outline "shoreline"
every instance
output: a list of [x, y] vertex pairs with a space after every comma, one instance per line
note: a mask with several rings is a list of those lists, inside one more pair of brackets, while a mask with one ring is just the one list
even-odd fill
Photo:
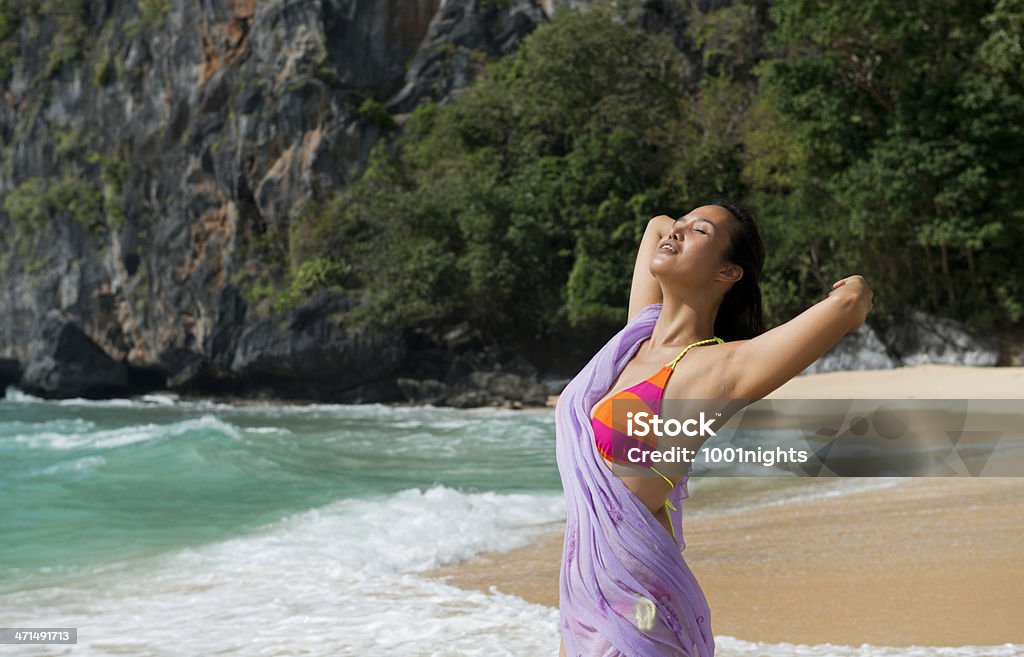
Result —
[[[951, 399], [1024, 399], [1024, 366], [1008, 366], [918, 365], [876, 370], [848, 370], [796, 376], [764, 399]], [[348, 405], [354, 402], [257, 396], [219, 395], [200, 395], [164, 389], [87, 401], [136, 400], [147, 395], [166, 395], [188, 403], [205, 401], [242, 406], [273, 406]], [[471, 407], [461, 407], [403, 402], [363, 402], [399, 407], [449, 408], [455, 410], [512, 410], [528, 412], [551, 412], [557, 403], [558, 395], [549, 395], [544, 405], [527, 405], [511, 399], [503, 403]], [[955, 398], [949, 394], [949, 378], [954, 375], [959, 385]], [[31, 394], [12, 384], [7, 387], [26, 395]], [[62, 400], [39, 397], [47, 402]], [[914, 395], [906, 394], [908, 389], [916, 390]]]
[[350, 402], [256, 396], [218, 395], [200, 395], [189, 393], [182, 393], [166, 389], [156, 390], [115, 397], [93, 398], [84, 397], [56, 398], [40, 397], [11, 384], [0, 391], [0, 400], [3, 400], [7, 389], [13, 390], [20, 394], [33, 397], [46, 402], [59, 402], [74, 399], [89, 402], [106, 402], [122, 400], [131, 401], [142, 401], [145, 396], [163, 396], [172, 398], [176, 401], [192, 403], [201, 402], [208, 402], [242, 407], [309, 406], [338, 406], [379, 404], [386, 407], [445, 409], [470, 411], [503, 410], [545, 411], [553, 408], [555, 402], [551, 400], [551, 406], [543, 405], [525, 406], [518, 402], [510, 401], [503, 404], [494, 404], [482, 406], [462, 407], [404, 402]]

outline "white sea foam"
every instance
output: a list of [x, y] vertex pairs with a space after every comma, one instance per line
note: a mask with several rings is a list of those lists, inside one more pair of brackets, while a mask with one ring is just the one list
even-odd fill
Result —
[[79, 628], [78, 646], [18, 648], [10, 654], [85, 655], [127, 654], [132, 655], [264, 654], [297, 655], [543, 655], [558, 652], [557, 611], [496, 591], [465, 591], [416, 573], [480, 553], [517, 547], [558, 525], [564, 514], [562, 495], [464, 493], [440, 485], [423, 491], [413, 488], [382, 498], [342, 501], [273, 523], [250, 535], [143, 560], [60, 573], [60, 586], [22, 590], [0, 597], [8, 627], [49, 625]]
[[139, 400], [146, 403], [167, 406], [172, 406], [180, 402], [178, 395], [174, 393], [161, 393], [159, 394], [145, 394], [140, 396]]
[[242, 431], [247, 433], [268, 434], [292, 434], [293, 432], [286, 428], [282, 427], [243, 427]]
[[[96, 431], [44, 431], [36, 433], [28, 432], [15, 435], [12, 439], [31, 448], [44, 448], [62, 450], [86, 448], [108, 449], [151, 440], [171, 438], [195, 431], [214, 431], [230, 437], [235, 440], [243, 440], [238, 427], [211, 414], [205, 414], [199, 417], [165, 424], [149, 423]], [[34, 425], [36, 430], [41, 425]]]
[[106, 463], [105, 457], [93, 455], [62, 462], [42, 469], [38, 473], [44, 476], [66, 475], [91, 470]]
[[43, 421], [5, 420], [0, 424], [0, 437], [14, 436], [45, 431], [65, 434], [90, 432], [97, 425], [91, 421], [80, 418], [55, 418]]
[[104, 408], [128, 408], [132, 407], [149, 408], [156, 406], [192, 406], [198, 408], [237, 408], [234, 404], [209, 401], [191, 402], [183, 401], [174, 393], [160, 393], [146, 394], [131, 398], [87, 399], [79, 397], [63, 399], [47, 399], [27, 393], [14, 386], [7, 386], [4, 396], [0, 400], [11, 403], [27, 404], [42, 403], [60, 406]]
[[8, 386], [5, 391], [4, 401], [16, 403], [30, 403], [43, 402], [58, 405], [91, 405], [101, 407], [125, 407], [139, 405], [139, 401], [126, 398], [116, 398], [97, 400], [93, 400], [82, 398], [72, 398], [56, 400], [48, 400], [25, 392], [13, 386]]

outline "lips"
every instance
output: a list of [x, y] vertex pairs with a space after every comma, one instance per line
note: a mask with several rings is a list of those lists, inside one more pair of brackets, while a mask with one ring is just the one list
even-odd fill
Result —
[[675, 241], [668, 238], [665, 238], [659, 242], [657, 249], [658, 252], [665, 252], [674, 254], [678, 254], [678, 249], [675, 243]]

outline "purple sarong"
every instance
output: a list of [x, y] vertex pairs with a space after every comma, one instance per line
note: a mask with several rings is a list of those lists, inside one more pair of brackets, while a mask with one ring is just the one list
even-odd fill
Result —
[[715, 651], [707, 599], [683, 557], [682, 502], [688, 495], [686, 476], [672, 489], [668, 498], [677, 509], [669, 512], [676, 541], [646, 507], [602, 461], [596, 447], [589, 415], [595, 403], [608, 393], [613, 383], [642, 343], [649, 338], [663, 305], [654, 303], [641, 310], [620, 332], [611, 338], [560, 394], [556, 408], [556, 457], [565, 495], [567, 520], [560, 573], [560, 630], [568, 657], [711, 657]]

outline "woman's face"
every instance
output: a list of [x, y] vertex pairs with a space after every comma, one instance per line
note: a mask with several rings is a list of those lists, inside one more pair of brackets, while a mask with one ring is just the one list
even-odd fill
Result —
[[707, 205], [696, 208], [676, 221], [671, 231], [660, 241], [650, 264], [650, 272], [664, 285], [709, 288], [717, 278], [728, 284], [742, 275], [742, 269], [735, 265], [731, 265], [723, 260], [730, 247], [730, 229], [736, 220], [727, 209], [715, 205]]

